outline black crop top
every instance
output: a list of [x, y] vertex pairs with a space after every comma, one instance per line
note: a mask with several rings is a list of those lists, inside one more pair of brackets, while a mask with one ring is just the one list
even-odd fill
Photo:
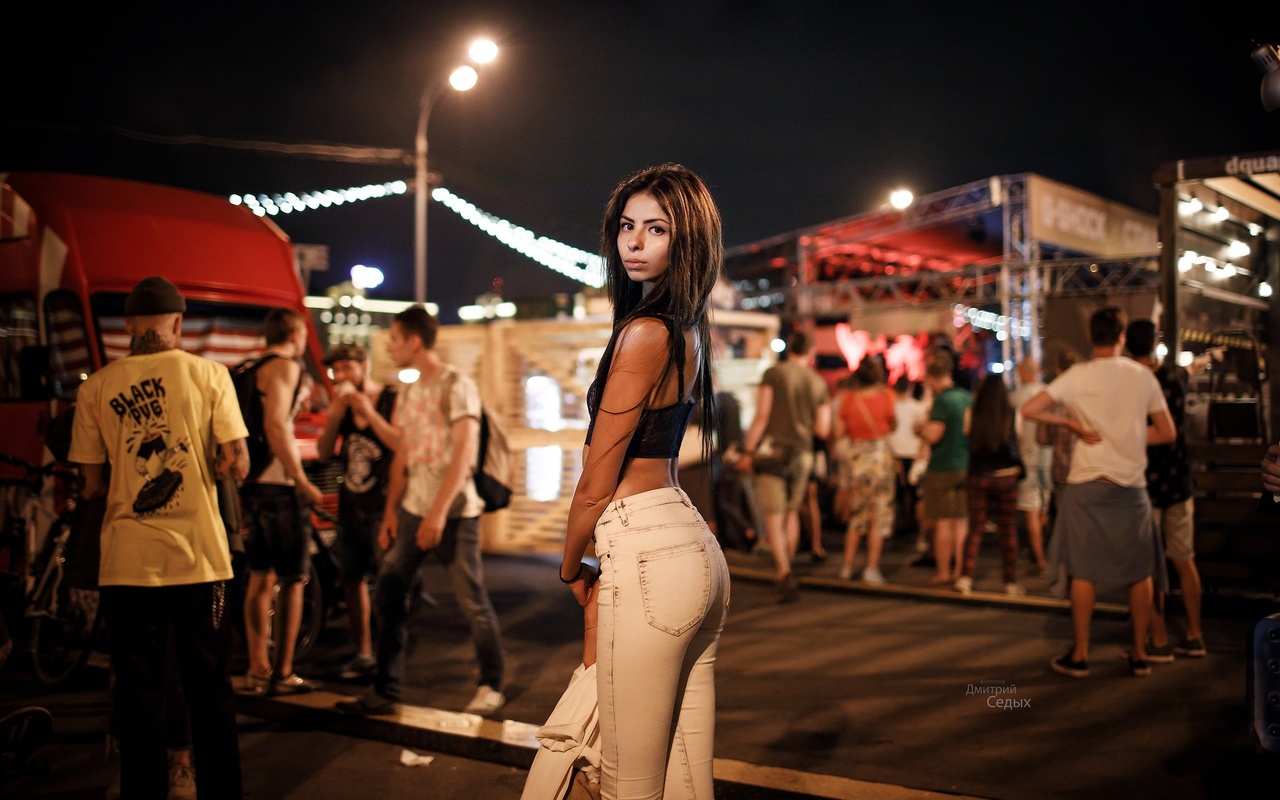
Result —
[[[674, 458], [678, 457], [686, 430], [696, 405], [694, 400], [659, 408], [642, 410], [625, 455], [626, 459], [637, 458]], [[678, 379], [678, 397], [684, 396], [684, 369], [683, 347], [678, 347], [674, 358]], [[591, 408], [589, 425], [584, 444], [590, 445], [599, 408]], [[664, 318], [669, 330], [672, 326]], [[603, 396], [602, 389], [599, 396]]]
[[[679, 455], [682, 441], [696, 404], [693, 400], [655, 409], [647, 409], [642, 412], [626, 452], [626, 458], [674, 458]], [[590, 445], [595, 419], [593, 415], [584, 443]]]

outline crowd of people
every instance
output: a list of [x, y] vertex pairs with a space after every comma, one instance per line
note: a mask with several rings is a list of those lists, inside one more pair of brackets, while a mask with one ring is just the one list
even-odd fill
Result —
[[[752, 423], [741, 429], [732, 397], [714, 385], [707, 304], [721, 257], [719, 214], [704, 184], [683, 166], [662, 165], [627, 176], [609, 199], [602, 227], [615, 325], [587, 400], [590, 414], [581, 477], [571, 502], [560, 579], [584, 609], [582, 674], [589, 674], [598, 755], [590, 775], [606, 797], [712, 795], [715, 651], [729, 612], [726, 547], [760, 547], [772, 556], [779, 602], [799, 599], [794, 565], [807, 517], [814, 558], [822, 558], [818, 487], [829, 483], [832, 513], [844, 531], [839, 578], [881, 585], [884, 541], [905, 530], [935, 569], [932, 583], [970, 594], [985, 533], [998, 536], [1004, 592], [1023, 594], [1019, 573], [1048, 574], [1053, 592], [1070, 599], [1074, 642], [1050, 667], [1073, 678], [1088, 675], [1090, 619], [1099, 590], [1126, 589], [1134, 632], [1127, 665], [1139, 677], [1178, 655], [1205, 656], [1183, 414], [1188, 375], [1208, 364], [1209, 352], [1185, 371], [1157, 363], [1155, 325], [1106, 306], [1090, 318], [1091, 356], [1078, 364], [1064, 358], [1045, 380], [1031, 358], [1019, 363], [1013, 392], [1002, 375], [986, 375], [972, 390], [945, 346], [928, 352], [922, 385], [902, 379], [889, 387], [883, 362], [869, 355], [832, 391], [811, 365], [813, 340], [803, 331], [790, 336], [785, 358], [762, 374]], [[122, 795], [169, 797], [174, 774], [172, 719], [182, 719], [180, 770], [204, 799], [242, 796], [230, 656], [229, 592], [246, 579], [243, 609], [249, 664], [242, 691], [274, 695], [315, 691], [321, 684], [296, 672], [293, 659], [309, 556], [311, 514], [323, 497], [299, 459], [293, 423], [307, 392], [301, 362], [308, 336], [304, 317], [289, 308], [268, 313], [252, 383], [261, 414], [243, 414], [228, 369], [180, 350], [184, 298], [170, 281], [154, 276], [137, 284], [124, 309], [131, 353], [89, 377], [79, 390], [68, 458], [80, 467], [86, 497], [106, 497], [99, 578], [113, 673], [113, 729], [118, 732]], [[364, 348], [338, 344], [324, 358], [336, 382], [318, 456], [341, 463], [337, 544], [354, 653], [331, 674], [370, 681], [366, 692], [336, 705], [354, 716], [391, 713], [403, 695], [409, 610], [419, 568], [430, 559], [444, 568], [473, 636], [478, 667], [476, 693], [463, 711], [491, 716], [505, 704], [502, 632], [485, 584], [478, 529], [484, 505], [474, 485], [481, 410], [478, 386], [436, 352], [438, 321], [419, 305], [395, 316], [387, 350], [396, 367], [416, 369], [418, 380], [395, 389], [370, 381]], [[1166, 626], [1166, 556], [1178, 573], [1187, 627], [1176, 641]], [[697, 430], [695, 465], [715, 464], [696, 500], [680, 486], [688, 451], [686, 429]], [[241, 522], [227, 522], [219, 485], [237, 486], [245, 552], [235, 553]], [[265, 463], [251, 463], [249, 443], [255, 435], [268, 443]], [[1263, 464], [1267, 489], [1280, 491], [1280, 465]], [[548, 796], [540, 767], [525, 796]], [[1025, 531], [1029, 563], [1020, 570], [1020, 531]]]
[[[769, 548], [776, 570], [779, 603], [795, 601], [796, 524], [791, 517], [803, 504], [802, 486], [812, 468], [812, 449], [801, 446], [807, 435], [823, 440], [832, 460], [830, 517], [846, 530], [839, 578], [877, 585], [887, 581], [880, 562], [884, 540], [906, 530], [917, 535], [918, 565], [933, 564], [932, 584], [972, 594], [984, 536], [993, 532], [999, 547], [1003, 593], [1019, 597], [1027, 592], [1019, 576], [1048, 575], [1051, 594], [1070, 599], [1075, 636], [1071, 650], [1050, 665], [1055, 671], [1078, 678], [1088, 674], [1089, 622], [1098, 591], [1126, 590], [1135, 633], [1126, 657], [1133, 675], [1150, 675], [1151, 665], [1206, 654], [1200, 615], [1201, 588], [1194, 558], [1193, 499], [1184, 428], [1184, 407], [1188, 381], [1222, 352], [1212, 348], [1184, 368], [1160, 364], [1155, 357], [1157, 330], [1151, 319], [1128, 320], [1120, 308], [1108, 305], [1090, 317], [1091, 354], [1087, 360], [1065, 353], [1045, 372], [1030, 356], [1018, 362], [1012, 391], [1004, 374], [987, 374], [975, 383], [944, 345], [926, 352], [923, 382], [918, 391], [904, 378], [889, 388], [883, 362], [867, 354], [829, 396], [810, 363], [808, 338], [801, 332], [790, 340], [787, 362], [764, 373], [756, 417], [745, 436], [745, 454], [736, 465], [762, 496], [768, 536], [758, 547]], [[1166, 627], [1167, 562], [1175, 567], [1186, 621], [1182, 637], [1173, 639]], [[762, 466], [752, 453], [786, 444], [790, 461]], [[868, 546], [859, 571], [859, 549], [864, 538]]]

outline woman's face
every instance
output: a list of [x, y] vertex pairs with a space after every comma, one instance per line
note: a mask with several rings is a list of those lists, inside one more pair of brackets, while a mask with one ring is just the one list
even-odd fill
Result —
[[623, 265], [629, 278], [634, 281], [648, 283], [662, 276], [668, 270], [668, 257], [672, 227], [667, 215], [653, 196], [645, 191], [633, 195], [627, 200], [620, 219], [617, 246]]

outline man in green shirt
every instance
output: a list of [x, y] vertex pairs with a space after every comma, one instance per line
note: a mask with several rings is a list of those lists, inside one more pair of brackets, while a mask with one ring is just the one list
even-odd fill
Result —
[[935, 522], [934, 550], [937, 572], [930, 582], [939, 585], [950, 583], [961, 576], [964, 544], [968, 533], [967, 475], [969, 459], [968, 439], [965, 430], [965, 415], [972, 402], [970, 391], [955, 386], [953, 378], [954, 361], [947, 352], [937, 352], [926, 366], [925, 382], [933, 398], [927, 420], [917, 424], [917, 432], [931, 448], [928, 467], [921, 481], [925, 517]]

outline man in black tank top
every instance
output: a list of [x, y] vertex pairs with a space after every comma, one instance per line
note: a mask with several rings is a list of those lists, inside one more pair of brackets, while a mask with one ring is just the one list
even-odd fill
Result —
[[370, 623], [371, 607], [368, 583], [377, 570], [376, 538], [382, 523], [387, 491], [387, 477], [393, 454], [389, 419], [395, 402], [395, 390], [367, 380], [366, 351], [358, 345], [345, 343], [334, 346], [323, 361], [331, 370], [335, 387], [325, 427], [318, 441], [318, 456], [323, 462], [332, 459], [337, 445], [343, 469], [339, 487], [337, 551], [355, 654], [332, 671], [331, 677], [350, 680], [372, 676], [375, 665]]

